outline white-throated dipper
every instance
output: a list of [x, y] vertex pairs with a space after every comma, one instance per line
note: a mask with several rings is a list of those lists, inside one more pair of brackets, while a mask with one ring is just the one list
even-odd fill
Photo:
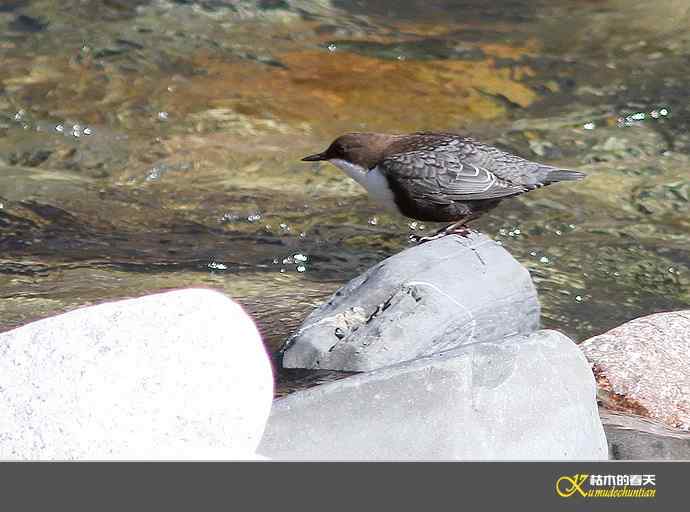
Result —
[[324, 152], [304, 157], [302, 161], [328, 161], [343, 171], [366, 189], [372, 198], [386, 207], [415, 220], [453, 223], [432, 236], [419, 239], [425, 241], [452, 233], [466, 234], [469, 230], [465, 224], [497, 206], [500, 201], [555, 182], [579, 180], [585, 177], [584, 173], [536, 163], [467, 137], [450, 133], [419, 132], [405, 135], [395, 135], [376, 133], [351, 133], [340, 136]]

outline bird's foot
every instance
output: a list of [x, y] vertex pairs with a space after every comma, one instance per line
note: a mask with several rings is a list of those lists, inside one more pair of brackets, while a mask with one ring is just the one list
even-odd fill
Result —
[[446, 234], [455, 234], [466, 238], [470, 236], [475, 230], [474, 230], [468, 226], [464, 225], [460, 226], [453, 228], [446, 231]]
[[430, 241], [439, 239], [449, 235], [458, 235], [464, 237], [469, 237], [473, 230], [469, 227], [465, 225], [461, 225], [459, 226], [451, 226], [447, 228], [444, 228], [432, 235], [427, 236], [411, 235], [409, 237], [410, 241], [419, 245]]
[[428, 236], [423, 236], [412, 234], [409, 235], [410, 242], [415, 243], [419, 245], [427, 242], [441, 238], [446, 235], [444, 233], [438, 233]]

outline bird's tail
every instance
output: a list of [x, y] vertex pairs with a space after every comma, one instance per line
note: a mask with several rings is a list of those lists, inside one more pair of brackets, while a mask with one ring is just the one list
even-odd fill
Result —
[[546, 175], [545, 180], [546, 184], [563, 181], [576, 181], [584, 179], [587, 175], [585, 173], [578, 171], [563, 169], [556, 169], [551, 171]]

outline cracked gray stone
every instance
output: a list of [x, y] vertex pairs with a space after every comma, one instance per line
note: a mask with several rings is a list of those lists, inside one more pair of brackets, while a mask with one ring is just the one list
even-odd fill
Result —
[[379, 263], [341, 288], [325, 303], [309, 315], [300, 328], [284, 345], [282, 365], [287, 368], [327, 369], [350, 371], [367, 371], [471, 343], [498, 340], [507, 336], [530, 333], [538, 329], [540, 309], [536, 291], [527, 269], [519, 263], [501, 246], [483, 234], [473, 233], [468, 237], [448, 236], [410, 248]]
[[437, 354], [364, 373], [295, 393], [274, 402], [258, 454], [279, 460], [607, 460], [608, 447], [597, 409], [595, 382], [587, 361], [572, 340], [558, 332], [544, 330], [525, 336], [515, 336], [495, 342], [475, 343]]

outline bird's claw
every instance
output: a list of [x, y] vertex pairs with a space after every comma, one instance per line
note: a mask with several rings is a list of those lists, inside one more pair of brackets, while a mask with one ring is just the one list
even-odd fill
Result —
[[435, 237], [422, 236], [413, 234], [409, 234], [409, 241], [418, 245], [429, 241]]
[[445, 235], [446, 234], [455, 234], [465, 238], [469, 237], [474, 230], [468, 226], [459, 226], [459, 227], [446, 231]]
[[460, 226], [450, 229], [444, 229], [432, 235], [426, 236], [422, 236], [411, 234], [409, 236], [409, 240], [413, 243], [420, 245], [424, 243], [442, 238], [448, 235], [457, 235], [463, 237], [469, 237], [473, 230], [467, 226]]

